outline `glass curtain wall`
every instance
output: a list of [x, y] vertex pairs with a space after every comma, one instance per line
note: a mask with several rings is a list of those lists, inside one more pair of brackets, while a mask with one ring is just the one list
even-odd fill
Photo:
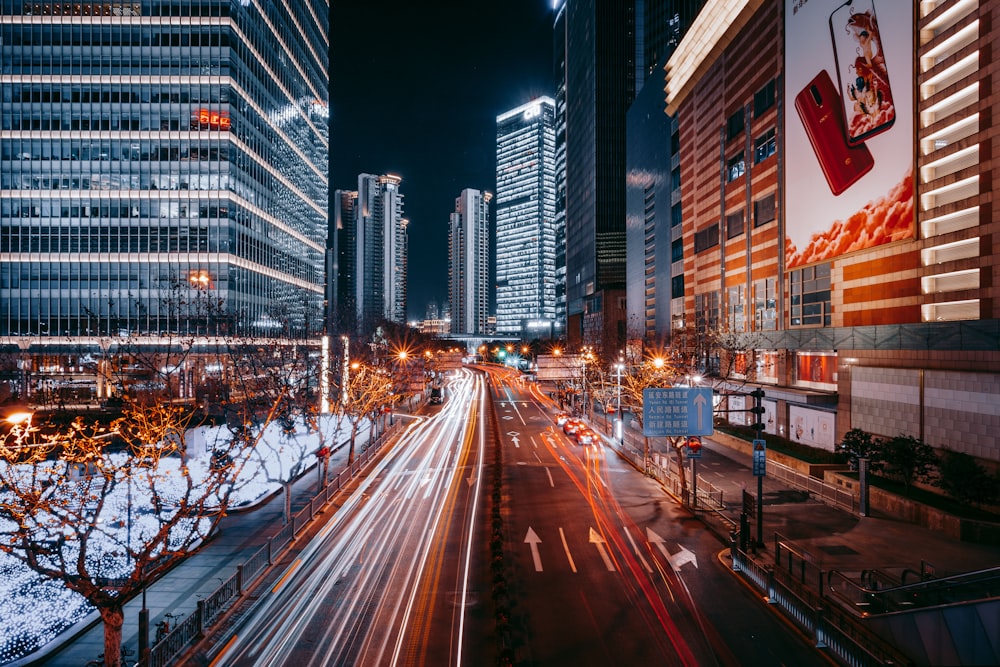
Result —
[[291, 3], [253, 3], [205, 0], [122, 3], [0, 2], [0, 336], [70, 336], [174, 333], [303, 334], [321, 331], [327, 210], [328, 112], [328, 3], [315, 0]]

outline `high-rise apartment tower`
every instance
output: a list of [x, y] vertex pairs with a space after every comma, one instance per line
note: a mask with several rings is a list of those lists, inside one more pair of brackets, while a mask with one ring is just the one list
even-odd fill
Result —
[[451, 313], [451, 332], [458, 334], [482, 334], [486, 332], [487, 321], [490, 316], [490, 204], [493, 194], [474, 189], [464, 189], [455, 202], [455, 211], [450, 215], [449, 230], [449, 294]]

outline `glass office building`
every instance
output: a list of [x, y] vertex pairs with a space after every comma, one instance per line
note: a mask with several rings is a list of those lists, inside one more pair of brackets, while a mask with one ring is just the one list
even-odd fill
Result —
[[498, 334], [519, 336], [529, 339], [551, 336], [556, 326], [556, 156], [555, 101], [548, 97], [542, 97], [497, 116], [496, 261], [496, 313]]
[[322, 331], [328, 188], [328, 3], [322, 0], [287, 3], [250, 3], [243, 0], [178, 0], [80, 3], [0, 1], [0, 336], [79, 336], [174, 333], [302, 336]]

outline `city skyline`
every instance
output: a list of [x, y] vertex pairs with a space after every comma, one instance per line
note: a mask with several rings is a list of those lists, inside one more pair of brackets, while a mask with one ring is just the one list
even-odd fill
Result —
[[[466, 188], [495, 192], [495, 136], [497, 115], [534, 98], [554, 94], [552, 51], [554, 18], [551, 5], [543, 0], [521, 0], [469, 10], [463, 3], [448, 1], [414, 12], [411, 5], [395, 0], [375, 5], [342, 2], [331, 6], [331, 184], [333, 189], [353, 189], [359, 173], [391, 173], [400, 176], [406, 196], [406, 216], [409, 220], [408, 319], [422, 319], [430, 300], [442, 308], [447, 298], [448, 225], [456, 194]], [[372, 48], [371, 32], [358, 27], [377, 26], [379, 48]]]

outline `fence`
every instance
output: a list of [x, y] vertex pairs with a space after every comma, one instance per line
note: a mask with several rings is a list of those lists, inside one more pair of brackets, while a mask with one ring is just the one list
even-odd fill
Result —
[[733, 569], [765, 595], [768, 602], [777, 606], [783, 615], [812, 638], [818, 648], [825, 648], [850, 667], [868, 667], [910, 664], [905, 656], [868, 630], [854, 618], [835, 605], [829, 604], [823, 596], [825, 573], [801, 554], [787, 546], [779, 535], [775, 534], [774, 565], [766, 565], [758, 562], [738, 547], [738, 535], [734, 535], [730, 547]]
[[263, 573], [279, 558], [285, 549], [304, 528], [309, 525], [314, 516], [336, 496], [346, 484], [364, 470], [384, 444], [394, 429], [390, 427], [356, 456], [353, 462], [319, 490], [303, 509], [292, 516], [290, 522], [284, 525], [256, 552], [243, 563], [237, 566], [237, 571], [204, 599], [198, 601], [196, 610], [177, 624], [162, 640], [153, 645], [147, 658], [140, 658], [136, 667], [167, 667], [189, 646], [204, 635]]

